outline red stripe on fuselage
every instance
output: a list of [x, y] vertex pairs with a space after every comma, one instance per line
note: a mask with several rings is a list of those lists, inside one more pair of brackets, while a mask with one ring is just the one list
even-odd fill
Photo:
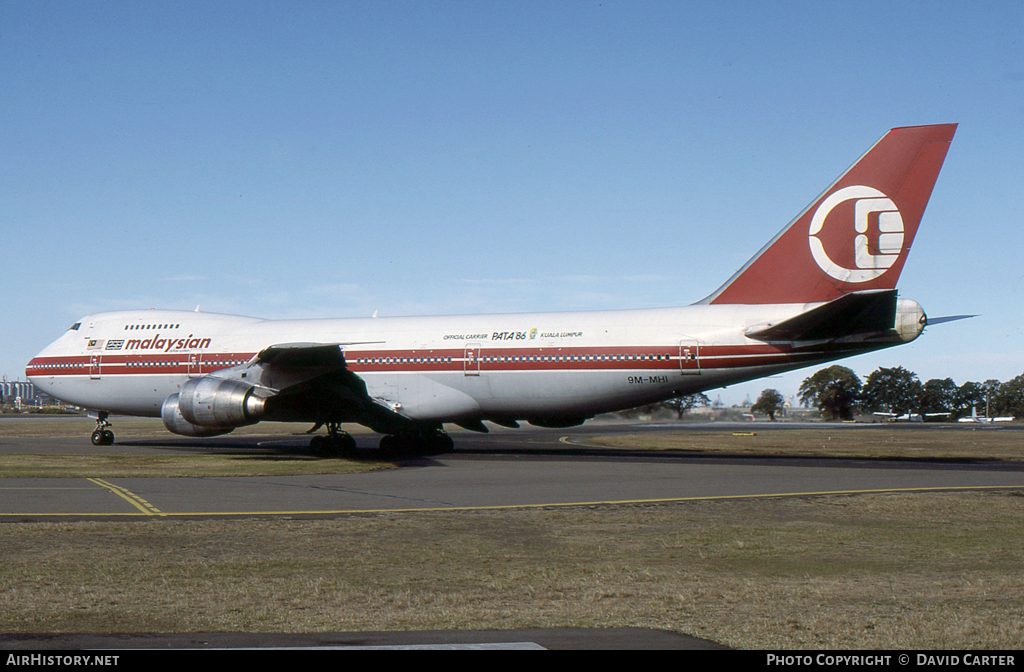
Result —
[[[684, 363], [689, 369], [693, 360], [682, 357], [678, 347], [654, 346], [626, 346], [622, 347], [540, 348], [469, 348], [473, 355], [467, 358], [467, 349], [351, 350], [345, 353], [348, 368], [354, 372], [462, 372], [469, 365], [482, 371], [609, 370], [622, 369], [679, 370]], [[56, 376], [152, 374], [182, 374], [203, 375], [249, 362], [255, 353], [116, 354], [98, 352], [78, 356], [34, 358], [26, 367], [26, 376]], [[759, 344], [730, 346], [700, 346], [698, 360], [699, 368], [705, 370], [781, 364], [822, 356], [816, 351], [795, 353], [787, 346]]]

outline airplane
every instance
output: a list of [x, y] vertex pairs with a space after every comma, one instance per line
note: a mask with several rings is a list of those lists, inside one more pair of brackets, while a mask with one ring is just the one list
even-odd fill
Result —
[[83, 317], [29, 362], [25, 373], [41, 392], [89, 410], [97, 422], [91, 441], [98, 446], [114, 443], [109, 414], [160, 417], [169, 432], [193, 438], [219, 435], [262, 421], [314, 423], [311, 450], [347, 454], [357, 447], [341, 423], [357, 423], [383, 435], [378, 446], [382, 454], [435, 455], [454, 448], [445, 423], [486, 433], [485, 421], [513, 429], [523, 422], [552, 429], [579, 425], [598, 414], [652, 403], [914, 341], [930, 322], [919, 303], [898, 296], [896, 286], [957, 124], [892, 128], [716, 291], [694, 304], [670, 308], [510, 314], [274, 320], [193, 311], [137, 310], [97, 313]]
[[871, 414], [885, 418], [887, 422], [905, 422], [924, 423], [926, 418], [941, 417], [946, 417], [951, 414], [948, 412], [940, 412], [920, 414], [921, 413], [911, 413], [899, 414], [888, 412], [874, 412]]
[[983, 424], [1001, 422], [1012, 422], [1015, 418], [1011, 416], [1001, 416], [993, 417], [979, 416], [977, 413], [977, 407], [972, 407], [972, 413], [970, 417], [960, 418], [957, 422], [964, 423], [981, 423]]

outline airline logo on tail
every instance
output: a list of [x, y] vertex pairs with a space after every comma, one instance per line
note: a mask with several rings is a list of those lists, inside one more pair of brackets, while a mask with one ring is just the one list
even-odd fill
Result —
[[852, 292], [895, 289], [956, 128], [956, 124], [892, 128], [728, 281], [700, 303], [719, 304], [806, 304], [832, 301]]
[[[825, 199], [814, 213], [810, 226], [808, 239], [812, 256], [819, 267], [830, 276], [843, 282], [854, 283], [868, 282], [882, 275], [893, 265], [903, 248], [904, 236], [904, 225], [902, 216], [893, 201], [880, 191], [868, 186], [856, 185], [840, 189]], [[830, 214], [838, 205], [853, 200], [852, 223], [857, 233], [852, 252], [856, 268], [852, 269], [839, 265], [829, 257], [822, 239], [828, 236], [819, 237]], [[872, 221], [877, 222], [877, 244], [873, 249], [868, 240]], [[850, 226], [849, 217], [836, 216], [828, 226]]]

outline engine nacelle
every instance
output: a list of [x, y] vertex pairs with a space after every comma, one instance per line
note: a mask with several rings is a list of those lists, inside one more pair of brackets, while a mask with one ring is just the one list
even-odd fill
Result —
[[180, 392], [167, 398], [161, 407], [161, 415], [165, 425], [172, 432], [189, 436], [210, 436], [227, 433], [238, 427], [256, 423], [265, 415], [266, 391], [236, 380], [207, 377], [188, 380], [182, 387]]
[[265, 398], [256, 394], [257, 388], [249, 384], [234, 380], [206, 377], [191, 379], [182, 386], [178, 403], [182, 415], [189, 423], [209, 427], [235, 427], [257, 423], [265, 413]]

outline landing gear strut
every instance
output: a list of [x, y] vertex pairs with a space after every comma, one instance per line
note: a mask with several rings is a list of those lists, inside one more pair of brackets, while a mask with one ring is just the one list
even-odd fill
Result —
[[94, 446], [105, 446], [114, 444], [114, 433], [109, 429], [112, 424], [108, 422], [109, 412], [102, 411], [98, 413], [96, 427], [91, 436], [91, 441]]
[[310, 442], [310, 447], [313, 452], [331, 454], [345, 454], [354, 452], [357, 448], [354, 438], [349, 433], [340, 430], [340, 423], [330, 423], [326, 423], [328, 431], [328, 435], [317, 435], [313, 436]]

